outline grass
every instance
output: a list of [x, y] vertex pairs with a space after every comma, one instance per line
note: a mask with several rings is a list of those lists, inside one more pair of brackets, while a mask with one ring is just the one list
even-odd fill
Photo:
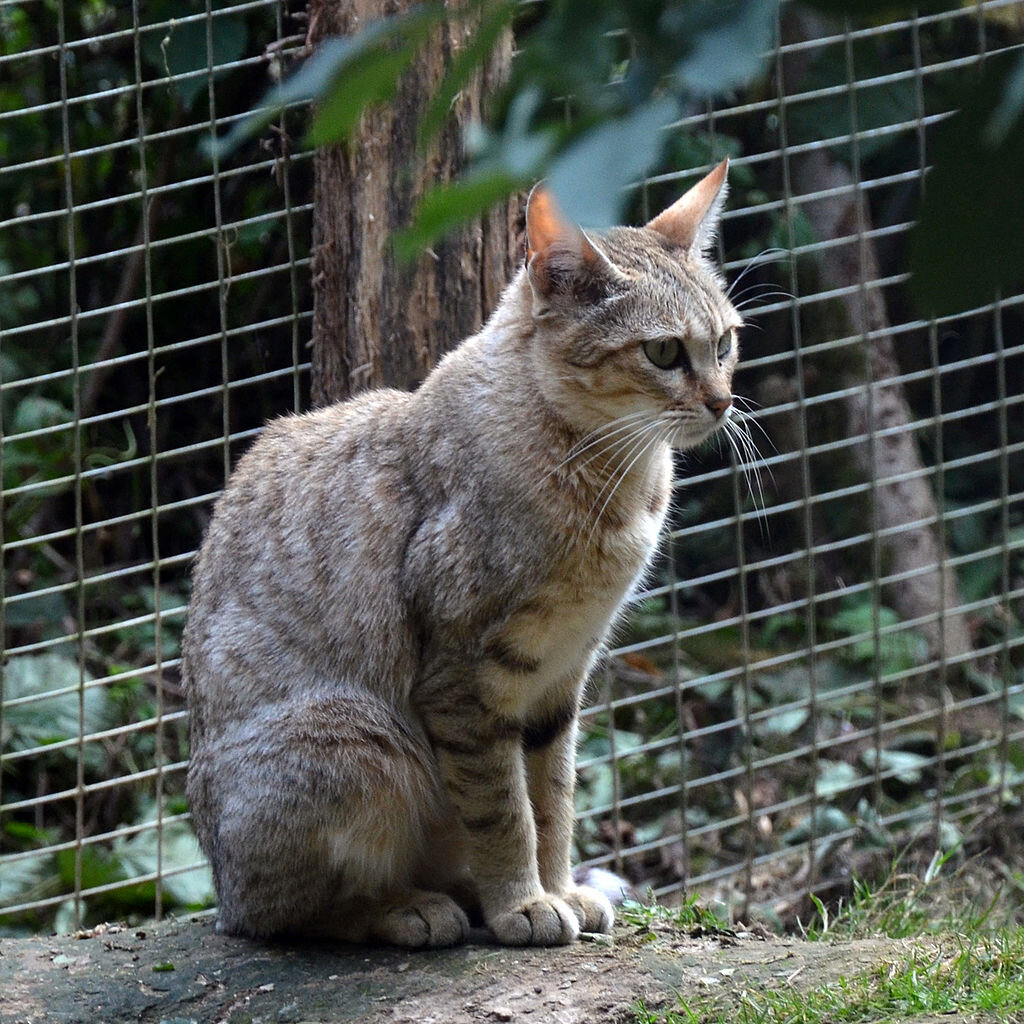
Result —
[[[853, 891], [849, 900], [840, 902], [833, 914], [813, 893], [809, 896], [817, 911], [817, 919], [802, 931], [810, 941], [878, 936], [905, 938], [937, 933], [974, 934], [992, 930], [995, 925], [993, 913], [1004, 887], [997, 887], [986, 900], [976, 880], [970, 877], [973, 860], [961, 861], [955, 868], [951, 866], [959, 848], [946, 851], [937, 850], [921, 874], [901, 869], [901, 859], [897, 858], [886, 880], [875, 889], [861, 879], [853, 879]], [[1001, 924], [1013, 926], [1016, 922], [1012, 915]]]
[[627, 899], [616, 912], [618, 921], [635, 926], [645, 939], [656, 939], [656, 926], [663, 925], [690, 931], [698, 929], [708, 932], [729, 931], [730, 925], [712, 910], [699, 904], [697, 895], [693, 894], [685, 899], [682, 905], [675, 907], [666, 906], [657, 902], [652, 895], [650, 904], [643, 904]]
[[680, 1000], [680, 1006], [659, 1017], [639, 1002], [634, 1009], [636, 1024], [843, 1024], [847, 1022], [899, 1022], [926, 1015], [948, 1015], [959, 1021], [971, 1014], [982, 1013], [1000, 1020], [1019, 1020], [1024, 1006], [1024, 928], [994, 936], [951, 936], [911, 951], [903, 958], [858, 975], [804, 991], [793, 988], [783, 988], [740, 992], [737, 1005], [723, 1007], [720, 1000], [703, 1003]]
[[[959, 1021], [980, 1013], [987, 1020], [1024, 1021], [1024, 927], [1019, 922], [996, 925], [993, 912], [999, 893], [984, 905], [970, 898], [971, 882], [964, 875], [965, 864], [950, 872], [951, 853], [937, 853], [921, 876], [899, 871], [898, 861], [888, 879], [876, 889], [858, 881], [851, 899], [831, 913], [812, 896], [819, 918], [803, 932], [807, 941], [840, 941], [881, 936], [911, 941], [873, 969], [802, 989], [785, 982], [750, 979], [728, 997], [679, 997], [679, 1006], [654, 1013], [639, 1001], [634, 1007], [636, 1024], [888, 1024], [936, 1015]], [[654, 930], [659, 923], [684, 927], [725, 928], [716, 915], [698, 906], [693, 896], [680, 908], [630, 906], [621, 915], [624, 920]]]

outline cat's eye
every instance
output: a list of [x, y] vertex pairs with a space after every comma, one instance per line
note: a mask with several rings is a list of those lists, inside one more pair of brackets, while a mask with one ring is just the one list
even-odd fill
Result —
[[733, 341], [733, 331], [730, 329], [720, 336], [717, 345], [717, 357], [719, 361], [723, 361], [729, 354], [731, 350]]
[[660, 369], [674, 369], [684, 367], [689, 367], [689, 359], [684, 344], [679, 338], [670, 337], [647, 340], [643, 346], [644, 352], [650, 362]]

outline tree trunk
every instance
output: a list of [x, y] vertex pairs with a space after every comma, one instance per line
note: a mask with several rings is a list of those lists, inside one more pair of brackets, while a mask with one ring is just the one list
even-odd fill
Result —
[[[422, 380], [442, 354], [478, 328], [493, 309], [515, 263], [514, 242], [518, 202], [504, 204], [450, 236], [409, 265], [398, 264], [390, 243], [392, 233], [409, 223], [415, 204], [429, 186], [453, 180], [463, 164], [462, 134], [467, 123], [480, 118], [484, 99], [507, 73], [513, 47], [508, 33], [482, 68], [457, 97], [447, 123], [426, 152], [417, 153], [417, 127], [426, 105], [472, 28], [467, 19], [441, 24], [404, 76], [393, 102], [366, 112], [354, 137], [347, 143], [321, 147], [315, 155], [313, 246], [314, 319], [312, 340], [313, 400], [317, 406], [346, 398], [367, 387], [386, 385], [412, 389]], [[379, 17], [401, 13], [413, 4], [408, 0], [311, 0], [309, 42], [314, 45], [328, 36], [354, 34]]]
[[[844, 359], [836, 369], [844, 378], [835, 385], [864, 386], [846, 398], [846, 428], [852, 436], [873, 433], [872, 441], [857, 446], [852, 456], [858, 472], [867, 480], [882, 481], [872, 490], [874, 528], [882, 533], [879, 540], [887, 568], [893, 575], [908, 574], [887, 588], [887, 600], [903, 620], [926, 619], [918, 628], [927, 641], [930, 657], [944, 660], [969, 654], [973, 647], [966, 617], [956, 609], [962, 604], [954, 569], [949, 565], [944, 540], [936, 526], [938, 505], [927, 476], [915, 434], [910, 426], [913, 418], [902, 385], [882, 289], [852, 286], [879, 280], [882, 275], [872, 241], [863, 237], [871, 228], [866, 201], [859, 205], [858, 186], [850, 169], [823, 149], [814, 149], [797, 155], [792, 162], [793, 192], [819, 240], [854, 237], [851, 244], [819, 250], [816, 257], [818, 283], [823, 290], [848, 290], [836, 301], [840, 321], [834, 328], [847, 335], [876, 335], [865, 343], [864, 361]], [[809, 12], [798, 11], [785, 22], [784, 33], [788, 42], [802, 42], [826, 36], [828, 24]], [[805, 77], [811, 50], [798, 50], [788, 55], [783, 68], [787, 95], [796, 95]], [[802, 197], [823, 190], [834, 194], [811, 202]]]
[[[880, 483], [873, 489], [875, 529], [884, 532], [881, 542], [892, 575], [908, 574], [888, 588], [890, 603], [903, 619], [930, 618], [917, 628], [927, 640], [930, 656], [947, 659], [968, 654], [972, 647], [966, 616], [956, 610], [961, 602], [954, 570], [948, 564], [943, 539], [936, 528], [937, 506], [910, 423], [913, 418], [898, 378], [900, 372], [881, 289], [863, 288], [838, 300], [845, 314], [845, 330], [849, 335], [875, 333], [875, 338], [866, 344], [866, 364], [852, 363], [844, 385], [866, 384], [846, 399], [850, 435], [875, 434], [873, 442], [856, 446], [855, 457], [863, 475]], [[794, 161], [793, 184], [798, 196], [821, 190], [836, 190], [834, 196], [800, 204], [821, 240], [858, 234], [858, 216], [855, 183], [849, 169], [818, 149]], [[880, 279], [881, 274], [871, 241], [821, 251], [818, 256], [819, 283], [825, 290], [840, 289]], [[861, 230], [870, 230], [865, 209]], [[866, 369], [868, 381], [858, 373]]]

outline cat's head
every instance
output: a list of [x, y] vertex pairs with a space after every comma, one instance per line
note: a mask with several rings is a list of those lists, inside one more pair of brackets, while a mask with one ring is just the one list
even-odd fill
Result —
[[732, 375], [738, 359], [738, 331], [742, 321], [723, 290], [721, 277], [706, 255], [715, 238], [726, 189], [726, 160], [643, 228], [622, 227], [588, 234], [564, 218], [543, 186], [534, 189], [527, 207], [527, 279], [542, 386], [564, 416], [589, 433], [614, 422], [646, 424], [646, 432], [682, 449], [696, 446], [724, 423], [732, 411]]

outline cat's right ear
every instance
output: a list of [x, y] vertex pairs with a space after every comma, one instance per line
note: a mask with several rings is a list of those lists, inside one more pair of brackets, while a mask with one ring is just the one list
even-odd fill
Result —
[[528, 199], [526, 212], [527, 256], [527, 272], [533, 295], [533, 316], [542, 316], [550, 312], [553, 304], [561, 296], [571, 297], [575, 303], [600, 301], [608, 292], [607, 285], [614, 276], [614, 268], [581, 229], [563, 216], [549, 191], [540, 183], [534, 187]]
[[727, 180], [729, 161], [728, 156], [700, 181], [686, 192], [681, 198], [648, 223], [646, 227], [657, 232], [674, 244], [687, 252], [692, 259], [700, 259], [715, 241], [722, 210], [728, 189]]

